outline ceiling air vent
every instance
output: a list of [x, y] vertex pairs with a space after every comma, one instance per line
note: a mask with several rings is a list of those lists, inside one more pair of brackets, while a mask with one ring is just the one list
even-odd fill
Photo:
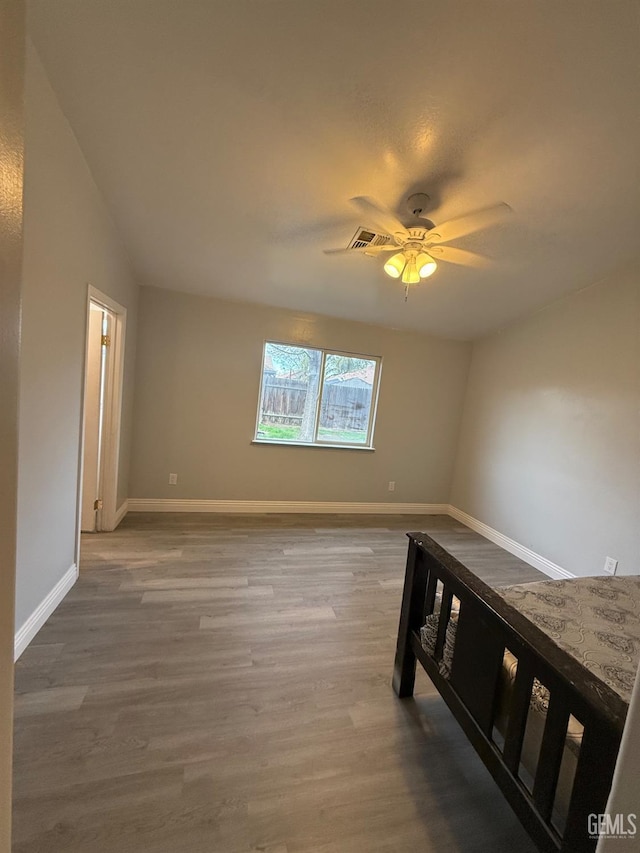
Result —
[[359, 227], [347, 247], [349, 249], [356, 249], [377, 246], [385, 245], [392, 242], [388, 234], [381, 234]]

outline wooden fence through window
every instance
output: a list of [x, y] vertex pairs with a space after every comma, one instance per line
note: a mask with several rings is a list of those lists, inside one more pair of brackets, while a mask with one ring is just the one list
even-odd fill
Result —
[[[320, 427], [326, 429], [367, 431], [373, 389], [369, 386], [349, 386], [330, 383], [325, 383], [320, 415]], [[273, 377], [264, 384], [260, 423], [271, 424], [300, 425], [303, 416], [307, 392], [307, 384], [298, 380], [290, 380]]]

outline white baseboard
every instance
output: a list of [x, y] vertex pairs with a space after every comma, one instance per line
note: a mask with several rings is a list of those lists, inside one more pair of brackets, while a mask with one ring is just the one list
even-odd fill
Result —
[[50, 616], [55, 610], [75, 583], [78, 577], [78, 566], [74, 563], [65, 573], [36, 609], [15, 634], [14, 643], [14, 660], [18, 659]]
[[242, 513], [246, 514], [261, 513], [375, 514], [447, 514], [448, 504], [400, 503], [339, 502], [261, 501], [201, 500], [142, 499], [128, 499], [128, 512], [175, 512], [208, 513]]
[[577, 576], [549, 560], [457, 508], [450, 505], [447, 513], [452, 517], [520, 559], [554, 579], [571, 579]]
[[125, 500], [121, 506], [116, 510], [114, 529], [116, 529], [126, 515], [129, 509], [128, 500]]

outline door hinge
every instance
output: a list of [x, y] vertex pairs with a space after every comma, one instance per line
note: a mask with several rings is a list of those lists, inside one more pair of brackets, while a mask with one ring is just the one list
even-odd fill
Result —
[[102, 335], [101, 338], [101, 345], [109, 347], [111, 343], [111, 339], [109, 335]]
[[94, 501], [94, 510], [102, 510], [103, 508], [103, 501], [100, 499]]

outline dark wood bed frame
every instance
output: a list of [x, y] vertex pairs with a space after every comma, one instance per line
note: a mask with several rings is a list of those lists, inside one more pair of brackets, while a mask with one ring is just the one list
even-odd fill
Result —
[[[593, 853], [598, 840], [590, 836], [588, 816], [605, 812], [628, 705], [620, 697], [455, 558], [424, 533], [409, 533], [409, 546], [392, 687], [401, 699], [413, 695], [417, 660], [422, 665], [540, 851], [562, 851], [566, 853]], [[519, 777], [520, 760], [534, 677], [549, 689], [550, 700], [532, 792]], [[564, 829], [561, 835], [550, 822], [570, 714], [585, 726]], [[500, 691], [500, 678], [505, 647], [519, 660], [509, 706], [508, 721], [502, 747], [492, 738]], [[441, 676], [439, 669], [453, 595], [460, 600], [460, 609], [450, 678]], [[437, 587], [442, 594], [436, 646], [433, 658], [422, 649], [419, 629], [434, 610]]]

